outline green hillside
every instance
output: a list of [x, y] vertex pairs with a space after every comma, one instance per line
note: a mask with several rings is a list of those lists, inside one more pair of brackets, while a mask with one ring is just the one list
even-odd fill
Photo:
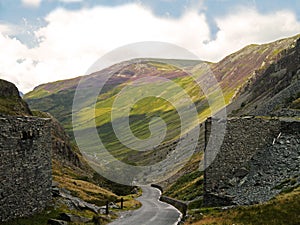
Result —
[[[88, 92], [98, 82], [102, 82], [103, 75], [109, 72], [115, 73], [105, 85], [98, 97], [94, 114], [94, 109], [90, 103], [86, 101], [85, 108], [78, 113], [78, 121], [74, 129], [84, 131], [90, 128], [94, 117], [100, 137], [107, 149], [117, 158], [130, 163], [130, 157], [134, 152], [122, 144], [116, 136], [112, 127], [112, 122], [117, 122], [118, 118], [111, 119], [112, 106], [120, 91], [138, 78], [145, 78], [150, 80], [154, 77], [163, 77], [171, 80], [180, 87], [188, 94], [189, 98], [196, 106], [199, 119], [199, 123], [215, 112], [225, 107], [214, 85], [208, 90], [205, 96], [195, 80], [206, 83], [207, 75], [203, 62], [197, 61], [182, 60], [140, 59], [138, 63], [134, 60], [121, 66], [115, 65], [85, 77], [86, 81], [85, 91]], [[232, 99], [237, 97], [243, 87], [250, 82], [255, 82], [259, 77], [272, 63], [280, 58], [283, 51], [292, 48], [299, 35], [293, 37], [262, 45], [250, 45], [216, 63], [206, 63], [210, 68], [222, 88], [225, 104], [231, 103]], [[149, 121], [153, 118], [159, 116], [164, 120], [168, 128], [166, 137], [162, 145], [178, 138], [180, 134], [180, 119], [177, 110], [188, 106], [184, 101], [175, 107], [162, 98], [156, 97], [147, 97], [130, 106], [130, 127], [133, 133], [140, 139], [145, 139], [150, 136]], [[72, 137], [72, 106], [74, 94], [80, 77], [72, 79], [41, 85], [25, 95], [25, 99], [33, 109], [49, 112], [57, 118], [64, 126]], [[153, 86], [153, 91], [157, 88], [173, 99], [181, 99], [185, 92], [176, 90], [176, 85], [168, 85]], [[141, 86], [140, 89], [133, 89], [129, 97], [142, 94], [145, 88]], [[134, 157], [134, 164], [143, 165], [147, 160]], [[85, 144], [93, 147], [96, 143], [90, 142]], [[123, 105], [131, 104], [125, 98]], [[129, 136], [124, 135], [124, 139], [129, 139]], [[297, 106], [297, 98], [293, 104]], [[210, 100], [209, 106], [207, 96]], [[193, 74], [193, 78], [188, 73]]]

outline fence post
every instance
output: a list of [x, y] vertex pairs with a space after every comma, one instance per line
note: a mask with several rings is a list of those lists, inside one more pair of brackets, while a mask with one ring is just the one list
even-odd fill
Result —
[[110, 214], [109, 213], [108, 205], [108, 201], [106, 201], [106, 215]]
[[125, 199], [121, 198], [121, 209], [123, 209], [123, 204], [124, 200]]

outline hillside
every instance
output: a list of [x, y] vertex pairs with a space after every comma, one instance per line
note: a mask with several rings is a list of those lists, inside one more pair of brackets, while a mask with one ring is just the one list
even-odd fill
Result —
[[300, 38], [298, 41], [288, 49], [282, 51], [278, 60], [274, 62], [264, 71], [255, 71], [255, 74], [258, 78], [254, 80], [250, 79], [242, 89], [240, 89], [233, 103], [228, 108], [232, 111], [233, 115], [246, 115], [269, 116], [292, 117], [300, 118], [299, 104], [300, 100], [300, 94], [299, 90], [300, 84]]
[[[204, 121], [211, 113], [211, 109], [215, 112], [225, 106], [215, 97], [215, 87], [209, 89], [208, 96], [213, 100], [210, 107], [203, 93], [195, 81], [186, 71], [190, 72], [198, 79], [204, 81], [207, 75], [203, 67], [203, 62], [183, 60], [138, 59], [118, 64], [92, 74], [85, 77], [86, 83], [85, 88], [87, 92], [98, 83], [103, 81], [103, 74], [113, 73], [112, 77], [106, 83], [99, 96], [96, 104], [95, 115], [96, 126], [102, 140], [113, 156], [127, 163], [142, 165], [156, 162], [164, 159], [172, 148], [171, 143], [179, 138], [180, 120], [175, 107], [161, 98], [147, 97], [132, 106], [130, 112], [130, 126], [133, 133], [139, 138], [144, 139], [149, 136], [148, 122], [155, 116], [161, 117], [167, 124], [167, 134], [164, 142], [149, 154], [136, 153], [120, 143], [113, 130], [112, 125], [111, 116], [111, 108], [119, 92], [127, 85], [139, 78], [163, 77], [172, 80], [186, 91], [197, 108], [199, 118], [199, 122]], [[254, 82], [260, 78], [270, 65], [282, 57], [281, 53], [291, 48], [300, 35], [263, 45], [250, 45], [216, 63], [205, 63], [210, 67], [223, 91], [225, 104], [229, 104], [240, 95], [241, 90], [245, 89], [249, 82]], [[73, 79], [40, 85], [31, 92], [26, 94], [25, 98], [33, 109], [48, 112], [55, 116], [64, 126], [72, 138], [72, 109], [73, 97], [80, 77]], [[78, 126], [73, 128], [83, 132], [88, 130], [92, 121], [93, 109], [88, 101], [78, 115]], [[168, 93], [178, 99], [182, 97], [183, 92], [177, 92], [175, 88], [169, 86]], [[97, 143], [92, 141], [84, 144], [93, 147]], [[136, 92], [142, 93], [142, 89]], [[182, 103], [181, 108], [186, 105]], [[161, 146], [171, 146], [166, 148]], [[156, 154], [157, 150], [161, 154]]]

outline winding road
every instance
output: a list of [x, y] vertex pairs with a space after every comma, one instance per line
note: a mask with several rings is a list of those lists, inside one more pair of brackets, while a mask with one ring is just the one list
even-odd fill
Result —
[[158, 189], [148, 186], [144, 186], [140, 188], [142, 188], [143, 192], [142, 196], [136, 199], [142, 203], [142, 207], [137, 210], [131, 212], [109, 224], [111, 225], [175, 225], [179, 222], [181, 217], [181, 213], [174, 207], [166, 203], [159, 201], [161, 193]]

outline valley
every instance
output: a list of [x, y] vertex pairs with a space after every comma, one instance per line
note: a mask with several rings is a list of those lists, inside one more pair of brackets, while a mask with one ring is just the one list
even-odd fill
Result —
[[[71, 222], [67, 224], [135, 224], [136, 220], [140, 224], [150, 224], [153, 218], [163, 222], [154, 223], [164, 225], [176, 223], [179, 217], [178, 211], [165, 203], [156, 202], [152, 199], [159, 199], [159, 191], [142, 186], [142, 190], [136, 186], [155, 183], [162, 191], [163, 196], [182, 202], [187, 208], [180, 224], [298, 224], [300, 176], [299, 172], [300, 146], [299, 132], [300, 128], [299, 90], [300, 80], [300, 35], [269, 43], [260, 45], [250, 45], [228, 56], [216, 63], [192, 60], [141, 58], [119, 63], [103, 70], [84, 76], [85, 84], [77, 90], [82, 77], [42, 84], [21, 98], [13, 84], [0, 80], [0, 113], [3, 118], [34, 117], [49, 121], [49, 132], [51, 136], [47, 143], [51, 145], [51, 179], [52, 203], [32, 220], [40, 220], [34, 224], [31, 219], [18, 219], [14, 222], [0, 223], [4, 225], [47, 224], [49, 219], [59, 219], [62, 213], [69, 213], [89, 219], [88, 222]], [[99, 83], [103, 82], [103, 76], [109, 73], [113, 74], [103, 87], [95, 102], [90, 98], [81, 98], [84, 107], [75, 112], [73, 104], [76, 93], [80, 91], [89, 95]], [[130, 148], [136, 143], [131, 134], [142, 143], [154, 135], [160, 142], [153, 147], [149, 141], [149, 149]], [[215, 143], [224, 137], [214, 160], [205, 167]], [[208, 82], [209, 73], [213, 74], [219, 84], [205, 89], [198, 84]], [[130, 130], [121, 133], [122, 141], [116, 133], [115, 125], [128, 122]], [[112, 221], [125, 210], [134, 210], [128, 218]], [[107, 202], [111, 203], [110, 213], [106, 216], [103, 208]], [[228, 116], [225, 120], [217, 117], [222, 110], [226, 110]], [[196, 117], [191, 117], [189, 113], [193, 105], [195, 109]], [[223, 134], [218, 133], [224, 123], [228, 124]], [[107, 152], [100, 151], [99, 138]], [[79, 145], [77, 135], [86, 137]], [[210, 127], [209, 121], [215, 121], [218, 127]], [[75, 206], [73, 197], [82, 202]], [[123, 209], [120, 209], [121, 199], [125, 200]], [[219, 97], [218, 86], [222, 89], [223, 95]], [[99, 213], [91, 210], [100, 206]], [[130, 86], [125, 96], [122, 91]], [[161, 79], [167, 79], [171, 83], [164, 83]], [[79, 204], [89, 206], [82, 209]], [[187, 97], [189, 101], [179, 101]], [[132, 166], [128, 170], [124, 164]], [[114, 105], [119, 98], [119, 105]]]

